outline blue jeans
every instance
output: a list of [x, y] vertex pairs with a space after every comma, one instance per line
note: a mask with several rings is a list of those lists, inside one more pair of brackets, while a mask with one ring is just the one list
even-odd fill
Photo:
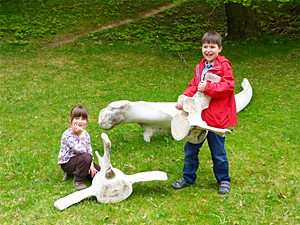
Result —
[[[207, 139], [210, 150], [213, 163], [213, 171], [216, 179], [219, 184], [222, 181], [230, 181], [228, 160], [226, 154], [224, 146], [225, 142], [225, 137], [222, 137], [212, 132], [208, 132], [206, 139]], [[199, 144], [193, 144], [187, 141], [184, 147], [184, 152], [185, 156], [184, 159], [183, 176], [184, 180], [188, 183], [195, 183], [197, 177], [196, 172], [199, 167], [199, 160], [198, 156], [200, 151], [200, 148], [203, 144], [205, 140]]]

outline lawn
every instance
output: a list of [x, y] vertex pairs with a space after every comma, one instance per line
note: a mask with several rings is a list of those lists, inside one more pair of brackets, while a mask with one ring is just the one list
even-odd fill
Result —
[[[192, 77], [194, 67], [201, 58], [201, 54], [195, 43], [193, 50], [182, 52], [186, 63], [178, 57], [178, 51], [160, 48], [164, 43], [151, 42], [150, 38], [145, 42], [127, 37], [125, 41], [114, 36], [127, 27], [122, 27], [103, 34], [92, 34], [56, 48], [43, 48], [48, 40], [55, 41], [74, 33], [68, 30], [65, 34], [57, 28], [56, 35], [45, 33], [35, 39], [31, 33], [28, 38], [14, 39], [12, 30], [2, 30], [0, 52], [0, 93], [1, 97], [0, 144], [0, 224], [220, 224], [300, 224], [300, 206], [299, 177], [300, 173], [299, 152], [300, 141], [299, 136], [299, 72], [300, 40], [286, 36], [268, 36], [256, 42], [224, 42], [222, 54], [231, 60], [236, 82], [236, 94], [241, 90], [240, 84], [246, 76], [253, 87], [253, 97], [249, 105], [238, 114], [239, 124], [226, 140], [226, 149], [229, 158], [232, 190], [230, 194], [225, 196], [218, 195], [208, 146], [205, 144], [200, 154], [201, 166], [198, 171], [198, 177], [196, 186], [177, 191], [172, 189], [171, 183], [180, 177], [183, 164], [183, 143], [173, 140], [171, 134], [156, 134], [150, 143], [143, 142], [143, 129], [136, 124], [123, 125], [108, 131], [101, 130], [97, 122], [99, 111], [113, 101], [125, 99], [133, 101], [176, 101]], [[80, 103], [89, 109], [90, 121], [87, 129], [91, 136], [93, 150], [103, 154], [103, 147], [100, 134], [106, 131], [112, 143], [111, 159], [113, 166], [120, 169], [126, 174], [155, 170], [165, 171], [168, 175], [168, 181], [157, 181], [134, 184], [132, 195], [124, 201], [114, 204], [98, 204], [95, 198], [87, 199], [61, 212], [53, 206], [54, 201], [75, 191], [71, 179], [61, 182], [63, 174], [57, 163], [61, 135], [68, 126], [69, 112], [72, 106]], [[7, 8], [14, 9], [13, 2], [5, 2]], [[140, 10], [149, 5], [137, 4]], [[150, 19], [136, 23], [149, 24]], [[161, 1], [154, 8], [168, 3]], [[17, 43], [9, 40], [25, 40]], [[79, 32], [83, 28], [73, 28]], [[115, 21], [108, 17], [107, 21]], [[39, 21], [45, 21], [45, 16]]]

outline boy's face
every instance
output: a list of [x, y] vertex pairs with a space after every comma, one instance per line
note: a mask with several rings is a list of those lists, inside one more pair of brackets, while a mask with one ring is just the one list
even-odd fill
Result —
[[202, 53], [203, 57], [207, 60], [208, 64], [210, 64], [215, 61], [215, 60], [219, 54], [222, 50], [222, 46], [217, 46], [219, 45], [215, 43], [211, 43], [205, 42], [202, 45]]

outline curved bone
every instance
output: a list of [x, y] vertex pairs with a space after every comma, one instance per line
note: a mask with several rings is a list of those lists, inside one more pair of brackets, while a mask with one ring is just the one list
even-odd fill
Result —
[[[101, 128], [107, 130], [111, 129], [119, 125], [123, 124], [132, 123], [136, 123], [140, 125], [144, 130], [144, 139], [146, 142], [150, 142], [153, 135], [157, 133], [164, 132], [171, 132], [171, 122], [174, 116], [179, 114], [182, 112], [175, 108], [177, 102], [147, 102], [143, 101], [133, 102], [126, 100], [122, 100], [120, 101], [116, 101], [111, 103], [105, 108], [100, 111], [98, 121]], [[244, 78], [242, 84], [243, 90], [237, 94], [235, 96], [237, 111], [238, 113], [242, 110], [250, 103], [252, 96], [252, 88], [247, 78]]]
[[103, 142], [104, 148], [104, 155], [102, 158], [97, 151], [95, 152], [98, 158], [101, 169], [95, 176], [92, 181], [92, 185], [86, 189], [78, 191], [61, 198], [54, 202], [54, 206], [61, 211], [67, 208], [72, 205], [81, 201], [86, 198], [94, 196], [96, 197], [98, 202], [103, 203], [113, 203], [118, 202], [124, 200], [130, 196], [133, 190], [131, 185], [137, 182], [157, 180], [167, 180], [167, 173], [160, 171], [156, 171], [144, 172], [131, 175], [126, 175], [120, 170], [111, 166], [110, 159], [111, 142], [106, 134], [102, 132], [101, 137]]
[[[216, 133], [221, 136], [225, 136], [231, 133], [231, 131], [227, 129], [222, 129], [208, 126], [206, 122], [202, 120], [201, 114], [204, 109], [208, 108], [211, 98], [203, 93], [204, 92], [197, 91], [193, 97], [188, 97], [183, 95], [179, 96], [178, 101], [183, 107], [182, 113], [175, 115], [171, 122], [171, 129], [172, 135], [174, 139], [179, 141], [181, 140], [185, 140], [195, 144], [200, 143], [204, 140], [209, 130], [210, 131]], [[212, 82], [210, 83], [220, 82], [221, 77], [213, 74], [207, 73], [204, 79]]]
[[241, 85], [243, 89], [244, 90], [240, 92], [235, 95], [236, 107], [237, 112], [239, 112], [243, 110], [250, 102], [252, 98], [253, 92], [251, 85], [248, 80], [249, 79], [244, 78]]

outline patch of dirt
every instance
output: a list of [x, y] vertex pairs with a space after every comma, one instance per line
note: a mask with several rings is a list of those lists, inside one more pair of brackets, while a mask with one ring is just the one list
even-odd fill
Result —
[[91, 33], [100, 32], [109, 29], [117, 27], [141, 20], [155, 15], [159, 13], [170, 9], [176, 6], [172, 3], [165, 6], [159, 7], [161, 8], [154, 9], [142, 14], [137, 17], [133, 19], [128, 19], [124, 20], [114, 23], [106, 25], [104, 25], [98, 28], [93, 30], [89, 30], [82, 33], [78, 35], [75, 35], [66, 39], [57, 41], [53, 43], [47, 45], [43, 48], [55, 48], [62, 45], [72, 42], [78, 39]]

